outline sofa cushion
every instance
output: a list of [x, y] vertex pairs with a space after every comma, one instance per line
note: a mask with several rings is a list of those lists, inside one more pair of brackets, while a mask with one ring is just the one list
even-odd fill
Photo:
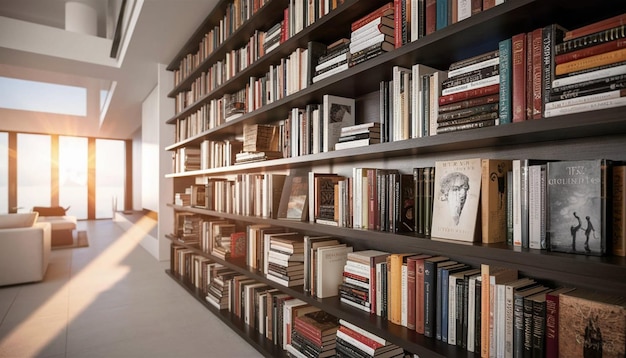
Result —
[[15, 213], [0, 215], [0, 229], [12, 228], [27, 227], [31, 227], [36, 221], [38, 217], [38, 212], [31, 212], [29, 213]]
[[58, 206], [48, 207], [42, 207], [36, 206], [31, 210], [34, 212], [38, 212], [40, 216], [65, 216], [66, 214], [66, 209], [62, 207]]

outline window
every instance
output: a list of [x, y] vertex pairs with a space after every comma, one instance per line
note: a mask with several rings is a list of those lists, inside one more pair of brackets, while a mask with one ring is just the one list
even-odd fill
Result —
[[126, 178], [125, 167], [125, 141], [117, 140], [96, 139], [96, 219], [113, 218], [113, 211], [122, 210], [124, 207], [125, 183]]
[[34, 206], [51, 206], [51, 137], [48, 135], [26, 134], [21, 133], [17, 135], [17, 192], [18, 212], [30, 212]]
[[79, 137], [71, 137], [61, 136], [59, 139], [59, 161], [58, 165], [59, 185], [59, 204], [64, 207], [71, 207], [66, 214], [75, 216], [79, 219], [87, 219], [88, 215], [88, 142], [87, 138]]

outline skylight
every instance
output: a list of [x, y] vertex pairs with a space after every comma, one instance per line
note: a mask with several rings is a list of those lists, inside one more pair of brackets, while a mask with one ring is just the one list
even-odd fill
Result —
[[33, 111], [65, 115], [86, 116], [87, 112], [87, 88], [26, 80], [4, 77], [0, 77], [0, 108]]

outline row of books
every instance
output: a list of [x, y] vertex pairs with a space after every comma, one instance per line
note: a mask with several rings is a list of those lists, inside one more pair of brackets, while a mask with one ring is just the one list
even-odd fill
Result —
[[233, 33], [244, 23], [249, 19], [262, 7], [269, 1], [265, 0], [234, 0], [226, 4], [224, 16], [220, 20], [212, 29], [208, 31], [200, 41], [197, 52], [188, 54], [180, 62], [178, 69], [174, 71], [174, 75], [175, 85], [177, 85], [187, 78], [191, 72], [195, 69]]
[[237, 140], [231, 140], [217, 141], [205, 140], [201, 142], [199, 147], [181, 147], [174, 152], [172, 160], [173, 173], [181, 173], [189, 171], [225, 167], [235, 164], [237, 153], [241, 152], [242, 148], [242, 142]]
[[[343, 269], [332, 273], [340, 279], [337, 290], [340, 301], [350, 307], [381, 316], [394, 324], [404, 326], [418, 333], [484, 356], [510, 357], [519, 356], [580, 356], [583, 352], [602, 351], [610, 356], [620, 356], [625, 353], [623, 344], [626, 325], [626, 302], [624, 298], [580, 289], [557, 287], [526, 277], [521, 277], [516, 269], [486, 264], [476, 267], [452, 260], [445, 256], [410, 253], [389, 253], [373, 250], [346, 252]], [[357, 338], [349, 332], [338, 333], [342, 328], [334, 324], [326, 325], [322, 334], [321, 326], [314, 339], [308, 325], [295, 322], [296, 317], [316, 312], [318, 323], [336, 320], [325, 316], [319, 309], [280, 293], [277, 289], [215, 264], [181, 246], [172, 245], [172, 270], [189, 279], [196, 287], [206, 289], [207, 300], [219, 309], [227, 309], [264, 334], [295, 356], [306, 352], [307, 340], [317, 342], [315, 351], [319, 353], [340, 349], [341, 340], [360, 346], [347, 337]], [[283, 242], [295, 242], [291, 234], [285, 233], [269, 241], [284, 250]], [[368, 357], [392, 347], [383, 348], [387, 343], [372, 345], [369, 340]], [[277, 313], [275, 306], [283, 307], [282, 315]], [[284, 300], [276, 304], [274, 295], [279, 296]], [[271, 325], [274, 320], [283, 321], [282, 325]], [[274, 272], [267, 275], [273, 279]], [[356, 331], [349, 323], [345, 325]]]

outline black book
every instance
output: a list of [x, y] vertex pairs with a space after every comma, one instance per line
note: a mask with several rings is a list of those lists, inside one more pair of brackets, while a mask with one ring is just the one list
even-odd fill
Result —
[[436, 333], [436, 307], [435, 309], [437, 298], [437, 268], [439, 264], [447, 261], [449, 257], [441, 256], [437, 256], [435, 257], [429, 258], [424, 261], [424, 335], [427, 337], [434, 338]]
[[315, 75], [315, 68], [320, 62], [320, 57], [326, 53], [326, 45], [322, 43], [314, 41], [309, 41], [307, 45], [308, 54], [307, 57], [307, 64], [308, 68], [307, 79], [307, 86], [313, 83], [312, 79]]

